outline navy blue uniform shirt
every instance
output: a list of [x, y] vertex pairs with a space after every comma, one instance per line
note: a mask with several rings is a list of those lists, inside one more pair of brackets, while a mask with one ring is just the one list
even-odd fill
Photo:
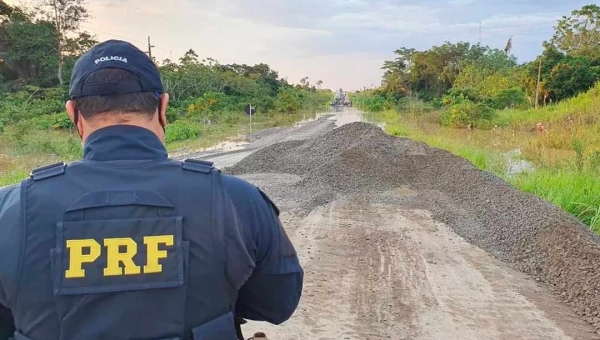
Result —
[[[303, 271], [299, 263], [296, 252], [280, 222], [277, 208], [261, 190], [249, 183], [233, 176], [221, 175], [223, 188], [232, 202], [240, 223], [237, 227], [248, 251], [256, 265], [253, 273], [240, 290], [235, 309], [237, 316], [248, 319], [279, 324], [287, 320], [297, 308], [301, 294], [303, 282]], [[0, 188], [0, 340], [4, 331], [10, 333], [13, 329], [10, 310], [8, 309], [10, 294], [15, 288], [10, 286], [20, 271], [21, 244], [24, 236], [21, 226], [20, 195], [20, 185]], [[166, 149], [152, 132], [143, 128], [128, 126], [113, 126], [96, 131], [87, 139], [84, 150], [84, 159], [98, 162], [124, 160], [157, 160], [169, 158]]]

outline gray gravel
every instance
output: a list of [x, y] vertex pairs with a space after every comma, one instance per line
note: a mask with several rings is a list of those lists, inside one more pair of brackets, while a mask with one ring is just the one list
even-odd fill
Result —
[[315, 138], [303, 141], [287, 141], [257, 151], [225, 172], [250, 178], [255, 174], [288, 174], [286, 192], [277, 193], [277, 187], [267, 191], [283, 198], [288, 196], [288, 205], [305, 214], [316, 207], [334, 200], [338, 196], [387, 191], [402, 186], [407, 186], [418, 193], [418, 204], [434, 213], [435, 217], [451, 226], [460, 236], [545, 283], [598, 329], [600, 329], [600, 271], [597, 266], [600, 261], [600, 239], [585, 226], [560, 209], [534, 196], [520, 192], [499, 178], [477, 169], [464, 159], [410, 140], [387, 135], [380, 129], [367, 123], [352, 123]]
[[320, 136], [325, 134], [333, 129], [335, 125], [335, 121], [329, 119], [334, 116], [326, 114], [319, 117], [311, 121], [303, 121], [291, 127], [280, 127], [263, 130], [254, 133], [247, 138], [248, 142], [252, 143], [252, 147], [259, 149], [271, 145], [275, 143], [293, 140], [303, 140], [317, 136]]

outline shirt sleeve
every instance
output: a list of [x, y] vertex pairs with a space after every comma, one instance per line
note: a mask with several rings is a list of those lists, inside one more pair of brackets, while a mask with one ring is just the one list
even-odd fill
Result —
[[298, 259], [296, 251], [287, 234], [279, 218], [279, 210], [266, 194], [256, 187], [237, 178], [227, 177], [224, 181], [226, 189], [239, 217], [241, 232], [247, 249], [256, 262], [253, 273], [240, 289], [236, 309], [236, 313], [238, 317], [259, 321], [265, 321], [275, 324], [280, 324], [289, 319], [298, 306], [302, 290], [304, 273]]
[[13, 283], [17, 281], [15, 278], [18, 274], [18, 269], [20, 257], [21, 236], [20, 201], [20, 193], [19, 186], [8, 187], [0, 188], [0, 339], [6, 339], [5, 335], [12, 335], [14, 328], [13, 316], [10, 310], [10, 299], [14, 295], [16, 288]]

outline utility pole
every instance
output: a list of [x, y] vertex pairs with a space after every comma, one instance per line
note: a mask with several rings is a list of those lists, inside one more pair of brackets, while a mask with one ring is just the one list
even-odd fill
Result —
[[536, 90], [535, 109], [539, 109], [539, 97], [541, 89], [541, 72], [542, 62], [542, 58], [540, 57], [538, 73], [537, 85]]
[[152, 45], [151, 44], [151, 39], [149, 35], [148, 38], [148, 51], [146, 52], [151, 59], [152, 59], [152, 48], [156, 46]]

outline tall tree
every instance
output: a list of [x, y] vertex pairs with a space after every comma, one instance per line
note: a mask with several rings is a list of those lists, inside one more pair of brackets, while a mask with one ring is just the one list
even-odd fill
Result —
[[[547, 85], [556, 66], [563, 62], [566, 57], [565, 53], [561, 52], [556, 46], [548, 42], [544, 42], [544, 52], [533, 61], [524, 65], [524, 68], [527, 76], [521, 79], [521, 85], [529, 97], [533, 99], [537, 90], [538, 71], [541, 76], [540, 88], [542, 96], [541, 101], [545, 103], [550, 99], [556, 99]], [[542, 66], [540, 71], [539, 69], [540, 61]]]
[[[85, 22], [89, 17], [88, 11], [85, 7], [85, 0], [41, 0], [41, 7], [48, 20], [53, 23], [58, 37], [57, 51], [58, 61], [58, 66], [57, 75], [60, 85], [64, 85], [63, 72], [63, 66], [65, 54], [69, 52], [69, 45], [73, 45], [74, 38], [68, 37], [72, 34], [78, 34], [81, 23]], [[80, 38], [87, 42], [89, 35], [78, 38]]]
[[0, 3], [2, 14], [0, 14], [0, 57], [3, 61], [4, 74], [8, 71], [16, 75], [8, 79], [18, 79], [38, 85], [53, 85], [48, 76], [56, 68], [57, 63], [56, 52], [57, 36], [53, 24], [44, 20], [34, 20], [35, 13], [29, 13], [17, 7], [10, 7], [4, 3]]
[[391, 61], [385, 61], [382, 69], [385, 70], [384, 79], [386, 75], [389, 75], [395, 72], [401, 72], [407, 69], [411, 66], [412, 57], [416, 50], [413, 48], [407, 48], [403, 47], [393, 52], [396, 54], [396, 58]]
[[192, 48], [185, 53], [183, 57], [180, 58], [180, 62], [183, 66], [187, 66], [195, 64], [198, 64], [199, 60], [198, 62], [199, 56]]
[[410, 76], [413, 90], [416, 90], [425, 99], [430, 99], [442, 96], [447, 90], [451, 88], [460, 71], [465, 65], [465, 60], [473, 60], [482, 56], [486, 49], [477, 45], [472, 46], [467, 42], [461, 42], [454, 44], [447, 42], [440, 46], [435, 46], [428, 50], [421, 52], [415, 52], [412, 56], [412, 64], [410, 68]]
[[560, 20], [555, 28], [556, 31], [552, 41], [558, 48], [568, 54], [586, 56], [594, 60], [600, 60], [600, 6], [594, 4], [585, 6], [579, 10], [573, 11], [571, 16], [567, 17], [565, 16]]
[[0, 19], [5, 18], [11, 15], [13, 11], [13, 8], [2, 0], [0, 0]]
[[412, 65], [412, 58], [416, 51], [414, 48], [407, 48], [403, 47], [393, 52], [396, 54], [396, 58], [391, 61], [385, 61], [381, 69], [385, 71], [383, 76], [382, 85], [384, 88], [384, 92], [391, 96], [398, 97], [409, 95], [411, 91], [410, 76], [410, 68]]
[[511, 37], [508, 41], [506, 45], [504, 50], [506, 55], [508, 56], [510, 53], [513, 47], [513, 38], [511, 35]]
[[557, 100], [561, 100], [575, 96], [590, 89], [599, 79], [599, 75], [598, 68], [593, 67], [589, 59], [583, 56], [567, 56], [564, 60], [557, 64], [553, 69], [546, 85], [546, 89], [552, 93], [553, 97]]

